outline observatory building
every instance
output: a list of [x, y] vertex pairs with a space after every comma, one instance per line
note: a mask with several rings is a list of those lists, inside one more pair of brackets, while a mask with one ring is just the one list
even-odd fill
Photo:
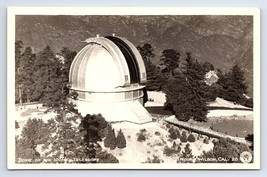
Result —
[[78, 93], [78, 97], [75, 103], [79, 112], [84, 116], [87, 114], [101, 114], [109, 122], [117, 122], [126, 121], [140, 124], [152, 121], [151, 116], [143, 106], [146, 94], [144, 90], [146, 82], [146, 72], [143, 60], [140, 54], [134, 45], [124, 38], [113, 36], [101, 37], [97, 36], [97, 37], [86, 39], [87, 45], [76, 56], [71, 65], [69, 79], [71, 87], [71, 91]]

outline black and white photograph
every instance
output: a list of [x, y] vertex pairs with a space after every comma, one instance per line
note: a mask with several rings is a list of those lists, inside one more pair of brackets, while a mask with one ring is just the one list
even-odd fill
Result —
[[17, 7], [9, 7], [8, 12], [8, 79], [7, 130], [8, 152], [7, 157], [9, 169], [260, 169], [260, 19], [260, 11], [256, 8], [147, 8], [130, 7], [109, 8]]

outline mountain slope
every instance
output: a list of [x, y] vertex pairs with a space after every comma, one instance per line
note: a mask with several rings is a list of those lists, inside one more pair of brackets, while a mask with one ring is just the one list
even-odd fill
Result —
[[253, 33], [252, 29], [253, 20], [251, 16], [16, 16], [16, 40], [22, 40], [25, 46], [32, 46], [35, 52], [42, 50], [46, 45], [50, 45], [54, 52], [59, 52], [62, 47], [66, 47], [78, 51], [87, 44], [82, 41], [97, 34], [104, 36], [114, 33], [119, 36], [125, 37], [137, 46], [146, 43], [150, 43], [154, 48], [156, 56], [153, 62], [159, 64], [161, 53], [164, 49], [171, 48], [175, 49], [181, 53], [181, 57], [184, 58], [187, 51], [192, 53], [195, 58], [201, 61], [210, 61], [216, 67], [227, 70], [235, 64], [239, 64], [245, 71], [245, 75], [249, 86], [250, 95], [252, 94], [253, 66]]

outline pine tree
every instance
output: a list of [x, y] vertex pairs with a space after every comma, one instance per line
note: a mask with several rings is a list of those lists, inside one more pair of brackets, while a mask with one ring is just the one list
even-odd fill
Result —
[[137, 46], [137, 48], [139, 51], [141, 55], [144, 60], [144, 61], [148, 61], [154, 58], [155, 56], [153, 47], [150, 45], [152, 44], [146, 43], [141, 47], [142, 46]]
[[23, 148], [26, 150], [30, 150], [28, 151], [33, 153], [31, 154], [30, 155], [30, 156], [33, 162], [34, 160], [34, 159], [41, 157], [40, 156], [39, 152], [36, 149], [38, 144], [44, 144], [50, 137], [52, 132], [50, 130], [47, 126], [46, 122], [45, 124], [41, 119], [28, 119], [28, 120], [22, 130], [21, 138], [17, 141], [20, 141], [18, 145], [21, 147], [19, 148]]
[[110, 147], [111, 141], [112, 132], [112, 128], [109, 124], [107, 127], [107, 134], [104, 140], [104, 146], [106, 147]]
[[152, 61], [154, 58], [155, 57], [154, 50], [150, 44], [147, 43], [142, 46], [143, 47], [138, 46], [137, 48], [139, 51], [141, 55], [144, 60], [145, 68], [146, 68], [147, 80], [146, 86], [147, 90], [161, 90], [162, 84], [162, 76], [159, 70], [152, 62]]
[[202, 67], [198, 62], [193, 60], [190, 53], [187, 53], [186, 62], [184, 69], [181, 75], [178, 75], [174, 78], [170, 78], [167, 83], [166, 96], [166, 100], [165, 107], [173, 112], [176, 116], [178, 120], [184, 121], [188, 121], [189, 119], [193, 119], [199, 121], [206, 121], [207, 109], [207, 100], [209, 100], [205, 97], [206, 89], [205, 91], [206, 85], [204, 81], [204, 75], [205, 73]]
[[126, 140], [124, 135], [121, 129], [118, 133], [117, 137], [116, 141], [117, 139], [116, 143], [117, 141], [117, 147], [120, 148], [125, 148], [126, 146]]
[[17, 103], [19, 103], [17, 102], [22, 103], [22, 99], [21, 86], [22, 88], [21, 83], [21, 79], [19, 77], [21, 72], [20, 71], [20, 65], [22, 52], [23, 46], [23, 42], [19, 40], [15, 42], [15, 102]]
[[22, 98], [22, 102], [29, 102], [32, 100], [31, 96], [34, 90], [34, 80], [35, 80], [33, 76], [34, 70], [33, 66], [35, 62], [36, 58], [35, 54], [32, 53], [32, 51], [31, 47], [26, 47], [24, 51], [21, 56], [19, 70], [20, 71], [18, 76], [17, 77], [18, 80], [21, 87]]
[[183, 131], [181, 136], [180, 137], [180, 141], [184, 143], [187, 142], [187, 135], [185, 131]]
[[34, 71], [35, 85], [35, 89], [32, 95], [35, 101], [39, 101], [43, 103], [44, 105], [51, 107], [54, 105], [48, 105], [52, 102], [49, 100], [54, 100], [58, 98], [53, 97], [56, 95], [53, 93], [61, 91], [60, 87], [60, 83], [56, 82], [58, 77], [57, 73], [59, 69], [59, 63], [56, 59], [54, 54], [48, 45], [44, 50], [38, 53], [37, 56], [36, 61], [33, 67], [34, 67], [35, 73]]
[[213, 71], [214, 70], [214, 66], [210, 63], [211, 62], [205, 61], [202, 66], [205, 72], [206, 73], [210, 71]]
[[247, 85], [245, 81], [244, 73], [238, 65], [235, 65], [229, 72], [224, 74], [221, 72], [220, 71], [218, 83], [219, 87], [219, 97], [220, 97], [226, 100], [235, 102], [240, 104], [244, 103], [244, 100], [246, 100], [244, 96], [247, 92]]
[[116, 148], [117, 144], [117, 139], [116, 138], [114, 128], [112, 131], [110, 142], [110, 149], [112, 150]]
[[174, 76], [175, 75], [174, 70], [179, 66], [180, 58], [180, 53], [178, 52], [174, 49], [166, 49], [162, 51], [161, 61], [163, 62], [166, 68], [166, 72], [168, 72], [170, 77]]
[[80, 115], [74, 114], [69, 114], [68, 118], [63, 122], [62, 123], [62, 118], [58, 114], [56, 118], [57, 119], [52, 119], [48, 122], [48, 126], [52, 131], [54, 136], [52, 137], [44, 144], [43, 149], [50, 149], [46, 154], [46, 156], [50, 156], [54, 158], [72, 159], [81, 157], [81, 153], [84, 156], [86, 149], [84, 145], [83, 146], [82, 135], [83, 135], [76, 126], [77, 120], [80, 119]]
[[105, 151], [97, 151], [96, 158], [98, 159], [98, 163], [119, 163], [119, 161], [113, 154], [109, 153], [108, 153]]
[[[80, 131], [83, 132], [83, 140], [87, 150], [86, 153], [90, 158], [93, 157], [95, 158], [96, 149], [94, 148], [98, 146], [98, 141], [102, 141], [101, 134], [100, 132], [104, 129], [106, 129], [107, 123], [103, 117], [99, 114], [100, 115], [91, 115], [87, 114], [82, 120], [80, 126]], [[93, 156], [92, 154], [93, 152]]]
[[110, 124], [107, 128], [107, 133], [106, 137], [104, 141], [104, 145], [105, 147], [109, 147], [111, 150], [115, 149], [117, 145], [115, 133], [113, 128], [112, 130], [112, 126], [111, 128]]
[[187, 158], [188, 159], [193, 157], [192, 152], [191, 148], [190, 150], [190, 145], [188, 142], [185, 147], [183, 153], [182, 151], [182, 156], [180, 157], [185, 158]]

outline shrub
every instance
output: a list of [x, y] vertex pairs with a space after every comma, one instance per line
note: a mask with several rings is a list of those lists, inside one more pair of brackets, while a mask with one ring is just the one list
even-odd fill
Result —
[[153, 158], [154, 159], [147, 158], [147, 161], [144, 163], [161, 163], [165, 162], [161, 159], [159, 159], [159, 157], [154, 155]]
[[178, 148], [172, 146], [170, 149], [168, 146], [165, 146], [163, 151], [163, 155], [164, 154], [169, 157], [174, 155], [178, 155], [181, 150], [180, 146], [178, 146]]
[[209, 141], [207, 137], [205, 137], [203, 141], [203, 143], [208, 144], [209, 144]]
[[17, 121], [15, 121], [15, 127], [16, 129], [20, 128], [20, 127]]
[[142, 133], [139, 133], [138, 136], [137, 140], [140, 142], [145, 141], [146, 140], [146, 136]]
[[192, 150], [190, 148], [190, 144], [187, 143], [185, 147], [183, 152], [182, 153], [182, 157], [185, 158], [192, 158], [193, 157], [192, 152]]
[[177, 135], [176, 131], [172, 131], [169, 136], [170, 138], [174, 140], [178, 138]]
[[195, 137], [192, 133], [187, 137], [187, 141], [191, 142], [195, 142]]
[[105, 151], [101, 151], [96, 153], [96, 158], [98, 159], [98, 163], [119, 163], [119, 161], [114, 155], [109, 153]]
[[200, 138], [200, 134], [198, 134], [197, 139], [198, 141]]
[[111, 150], [115, 149], [117, 145], [116, 140], [115, 134], [114, 132], [114, 128], [113, 130], [109, 124], [108, 128], [108, 132], [106, 137], [104, 141], [104, 145], [105, 147], [109, 147]]
[[248, 146], [244, 144], [238, 143], [228, 138], [224, 139], [225, 138], [222, 138], [214, 144], [213, 152], [215, 157], [218, 158], [224, 158], [228, 160], [227, 162], [232, 162], [232, 159], [235, 158], [239, 159], [240, 154], [245, 151], [250, 151]]
[[120, 148], [125, 148], [126, 146], [126, 140], [124, 135], [122, 131], [120, 130], [118, 133], [117, 137], [116, 141], [117, 139], [116, 143], [117, 141], [117, 147]]
[[171, 125], [170, 124], [166, 124], [166, 128], [171, 128]]
[[155, 134], [156, 136], [160, 136], [161, 135], [160, 132], [156, 131]]
[[111, 140], [110, 149], [112, 150], [116, 148], [117, 144], [115, 134], [114, 129], [112, 129], [112, 134], [111, 138], [110, 142]]
[[184, 143], [187, 142], [187, 136], [185, 131], [183, 131], [181, 137], [180, 136], [180, 141]]
[[177, 128], [176, 130], [177, 138], [180, 138], [181, 136], [180, 132]]
[[141, 129], [140, 132], [145, 133], [147, 132], [146, 129]]
[[174, 140], [172, 147], [172, 148], [176, 148], [177, 146], [176, 142]]
[[178, 138], [180, 138], [180, 134], [179, 130], [173, 127], [171, 127], [168, 132], [171, 134], [168, 136], [174, 140]]

